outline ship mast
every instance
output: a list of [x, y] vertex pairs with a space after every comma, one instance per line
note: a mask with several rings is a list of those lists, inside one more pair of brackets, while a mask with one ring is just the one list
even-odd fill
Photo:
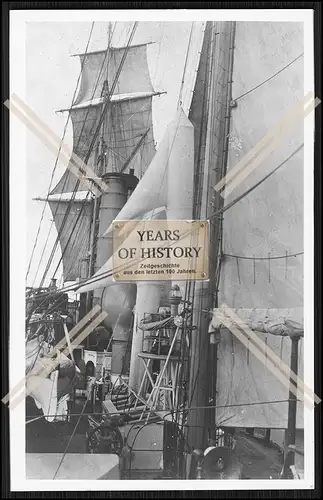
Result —
[[[225, 166], [225, 159], [224, 155], [226, 126], [227, 105], [230, 98], [230, 67], [231, 62], [233, 22], [207, 23], [196, 87], [199, 93], [192, 102], [190, 119], [195, 126], [194, 117], [199, 123], [199, 135], [195, 145], [197, 149], [196, 160], [197, 189], [195, 195], [195, 205], [199, 207], [199, 213], [194, 214], [196, 218], [208, 219], [223, 198], [215, 192], [213, 187], [222, 176]], [[215, 406], [215, 376], [210, 377], [210, 373], [216, 374], [216, 351], [213, 344], [213, 339], [209, 334], [210, 312], [217, 300], [217, 276], [221, 254], [221, 245], [222, 221], [218, 219], [210, 225], [210, 280], [206, 282], [196, 282], [194, 291], [193, 312], [193, 324], [197, 326], [197, 334], [192, 336], [189, 390], [189, 406], [193, 409], [188, 412], [188, 441], [191, 449], [198, 448], [204, 449], [207, 444], [206, 432], [209, 419], [209, 427], [215, 428], [214, 412], [208, 412], [206, 406]], [[200, 115], [201, 101], [204, 117]]]
[[[88, 278], [92, 276], [94, 272], [95, 255], [95, 251], [97, 236], [97, 223], [99, 215], [100, 205], [100, 197], [96, 196], [94, 200], [93, 208], [91, 232], [89, 247], [89, 255]], [[101, 177], [102, 173], [105, 172], [106, 161], [104, 135], [105, 121], [100, 126], [101, 132], [99, 141], [95, 149], [95, 156], [94, 165], [95, 163], [98, 177]], [[103, 102], [105, 103], [109, 97], [108, 84], [108, 76], [106, 73], [106, 79], [103, 85], [102, 94]], [[109, 50], [112, 40], [112, 25], [109, 21], [108, 30], [108, 43], [106, 57], [109, 62]], [[93, 293], [91, 291], [86, 294], [86, 312], [89, 312], [92, 306]], [[105, 106], [103, 113], [108, 111]], [[107, 73], [109, 69], [109, 63], [107, 66]]]

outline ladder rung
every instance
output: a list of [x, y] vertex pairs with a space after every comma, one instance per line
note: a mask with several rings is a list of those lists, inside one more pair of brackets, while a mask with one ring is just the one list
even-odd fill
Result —
[[[160, 419], [160, 417], [154, 416], [148, 418], [148, 422], [151, 423], [155, 421], [159, 421]], [[144, 423], [144, 419], [142, 418], [140, 421], [139, 419], [131, 421], [131, 424], [138, 423]]]
[[112, 400], [115, 403], [119, 403], [124, 402], [130, 399], [130, 397], [124, 397], [120, 398], [116, 398]]
[[135, 409], [130, 410], [130, 412], [129, 413], [133, 415], [138, 413], [142, 413], [142, 412], [145, 408], [143, 405], [142, 407], [138, 407]]
[[170, 337], [164, 336], [146, 336], [145, 338], [144, 336], [144, 341], [147, 340], [166, 340], [170, 341]]

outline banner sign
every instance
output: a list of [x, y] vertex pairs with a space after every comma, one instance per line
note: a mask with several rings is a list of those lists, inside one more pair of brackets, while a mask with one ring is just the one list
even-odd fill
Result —
[[197, 220], [193, 221], [145, 220], [137, 221], [118, 221], [113, 224], [113, 274], [115, 281], [128, 281], [189, 280], [209, 280], [209, 225], [208, 221]]

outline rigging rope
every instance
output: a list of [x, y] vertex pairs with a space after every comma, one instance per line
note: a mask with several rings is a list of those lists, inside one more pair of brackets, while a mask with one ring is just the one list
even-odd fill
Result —
[[87, 404], [89, 400], [91, 395], [91, 391], [88, 391], [88, 394], [83, 406], [82, 410], [77, 421], [73, 431], [68, 442], [58, 466], [56, 471], [53, 477], [53, 479], [55, 479], [66, 455], [72, 440], [78, 427], [78, 426], [83, 415]]
[[235, 255], [223, 253], [222, 255], [225, 257], [230, 257], [245, 260], [269, 260], [284, 259], [294, 257], [296, 257], [305, 253], [303, 252], [297, 252], [299, 253], [286, 254], [281, 256], [265, 257], [252, 257]]
[[[70, 115], [68, 115], [64, 128], [63, 133], [62, 139], [60, 145], [55, 162], [51, 177], [48, 191], [47, 196], [49, 195], [51, 188], [54, 176], [56, 170], [61, 149], [66, 134], [68, 123], [69, 123]], [[46, 204], [44, 204], [39, 225], [36, 236], [26, 275], [26, 281], [29, 274], [32, 261], [34, 253], [36, 248], [39, 235], [46, 207]], [[82, 75], [85, 58], [82, 63], [81, 68], [73, 95], [72, 100], [72, 105], [74, 103], [79, 83], [80, 79]], [[92, 35], [95, 22], [92, 22], [91, 28], [88, 40], [85, 51], [87, 53], [90, 42]], [[33, 286], [38, 273], [43, 254], [40, 258], [39, 264], [37, 268], [33, 284]], [[44, 249], [45, 248], [48, 240], [47, 238]]]
[[[42, 286], [44, 282], [47, 273], [54, 257], [60, 238], [60, 236], [65, 226], [66, 221], [70, 211], [78, 189], [80, 182], [79, 178], [74, 188], [72, 196], [63, 219], [62, 224], [57, 236], [48, 262], [41, 281], [39, 286]], [[33, 283], [34, 283], [48, 242], [51, 230], [54, 224], [55, 219], [59, 206], [59, 202], [53, 215], [53, 219], [49, 229], [48, 235], [44, 246], [35, 278]], [[73, 145], [73, 151], [79, 146], [84, 128], [86, 119], [89, 113], [90, 108], [88, 108], [86, 114], [78, 140], [77, 145]], [[94, 97], [100, 78], [104, 64], [106, 59], [106, 54], [104, 60], [102, 63], [92, 95], [92, 99]], [[82, 74], [86, 58], [84, 57], [81, 65], [81, 69], [80, 78]], [[78, 83], [74, 93], [72, 104], [73, 107], [75, 100], [75, 95], [78, 87]], [[64, 190], [67, 180], [67, 176], [64, 181], [63, 190]], [[58, 201], [60, 202], [62, 197], [62, 193], [61, 193]], [[68, 120], [71, 116], [69, 113]], [[86, 47], [88, 48], [89, 42]]]
[[[84, 161], [86, 164], [89, 159], [95, 143], [100, 132], [101, 127], [112, 95], [118, 82], [119, 77], [125, 60], [129, 50], [129, 47], [135, 33], [138, 24], [139, 23], [135, 22], [125, 50], [122, 57], [118, 70], [115, 76], [113, 84], [110, 90], [101, 114], [100, 119], [90, 145], [89, 150]], [[80, 210], [79, 214], [75, 222], [73, 229], [66, 245], [63, 251], [58, 265], [56, 271], [62, 261], [69, 242], [76, 227], [82, 215], [82, 213], [90, 193], [88, 192], [87, 196], [83, 201]], [[81, 179], [78, 179], [75, 190], [73, 194], [75, 199], [75, 192], [78, 188]], [[86, 118], [83, 123], [83, 129], [85, 124]], [[69, 204], [73, 201], [73, 197], [72, 197]], [[57, 242], [57, 246], [59, 242], [59, 236]], [[107, 49], [106, 54], [109, 53]], [[103, 63], [101, 69], [101, 71], [103, 67]], [[93, 94], [94, 96], [95, 89]], [[99, 78], [97, 82], [98, 84]]]
[[[55, 275], [56, 273], [58, 268], [62, 260], [63, 256], [63, 254], [58, 265], [55, 271]], [[75, 228], [76, 227], [77, 223], [79, 219], [79, 217], [75, 224]], [[81, 214], [82, 208], [79, 215], [81, 216]], [[58, 240], [57, 242], [56, 246], [57, 248]], [[66, 249], [68, 245], [66, 245], [65, 247]], [[129, 44], [131, 40], [127, 43]], [[135, 25], [134, 28], [132, 29], [135, 29]], [[85, 202], [86, 200], [83, 201]], [[84, 207], [84, 202], [83, 204]], [[133, 33], [132, 34], [133, 36]]]
[[[97, 127], [95, 136], [94, 136], [91, 144], [93, 144], [94, 137], [98, 135], [104, 117], [105, 111], [109, 102], [110, 98], [114, 91], [116, 85], [126, 57], [129, 50], [129, 47], [134, 35], [137, 28], [138, 22], [135, 22], [121, 61], [116, 75], [107, 100], [100, 118], [99, 126]], [[86, 197], [83, 201], [79, 214], [75, 222], [72, 233], [73, 233], [82, 214], [82, 211], [89, 195], [89, 192]], [[68, 212], [66, 212], [59, 234], [56, 240], [56, 246], [53, 250], [51, 256], [51, 261], [58, 245], [60, 235], [62, 228], [66, 222], [66, 216]], [[69, 202], [69, 210], [70, 210], [72, 202], [75, 197], [78, 186], [80, 182], [80, 179], [78, 179], [76, 186], [74, 190], [73, 195]], [[85, 159], [86, 164], [91, 154], [91, 145], [90, 148]], [[45, 277], [45, 273], [47, 274], [50, 264], [49, 262], [43, 277], [42, 284]], [[63, 250], [59, 265], [60, 265], [64, 255], [64, 251]], [[68, 245], [66, 245], [64, 250], [66, 250]], [[72, 288], [67, 287], [69, 291]], [[101, 70], [102, 70], [103, 65], [102, 63]], [[70, 242], [71, 235], [69, 239]], [[72, 290], [75, 288], [73, 286]], [[114, 29], [112, 34], [113, 36]], [[94, 93], [96, 89], [95, 87]], [[83, 125], [84, 128], [84, 122]]]
[[[112, 96], [118, 81], [121, 71], [129, 50], [129, 47], [133, 38], [139, 22], [135, 22], [130, 35], [127, 45], [125, 49], [119, 66], [112, 85], [111, 89], [109, 91], [109, 95], [103, 108], [97, 128], [95, 133], [90, 143], [89, 152], [91, 152], [94, 146], [96, 140], [101, 128], [105, 115], [109, 105], [111, 96]], [[85, 160], [85, 164], [89, 160], [90, 154], [88, 153]]]
[[160, 55], [162, 42], [163, 36], [164, 26], [164, 22], [162, 22], [161, 25], [161, 30], [160, 41], [159, 45], [157, 58], [154, 72], [153, 81], [154, 88], [158, 87], [157, 84], [156, 79], [158, 66]]
[[[215, 405], [204, 407], [205, 406], [187, 407], [178, 410], [168, 409], [171, 410], [168, 414], [162, 416], [160, 420], [165, 420], [165, 418], [173, 413], [178, 413], [188, 411], [192, 411], [197, 410], [203, 408], [213, 408], [217, 409], [217, 408], [240, 407], [244, 407], [261, 405], [276, 404], [280, 404], [285, 403], [291, 401], [295, 401], [290, 399], [286, 399], [282, 400], [276, 400], [255, 402], [243, 403], [232, 404], [226, 405]], [[27, 424], [31, 423], [34, 421], [41, 419], [45, 417], [45, 415], [28, 415], [27, 417], [35, 420], [30, 420], [25, 423]], [[95, 416], [99, 416], [106, 415], [106, 412], [92, 412], [86, 414], [88, 415]], [[63, 415], [54, 414], [56, 415], [46, 415], [47, 417], [66, 416], [62, 414]], [[112, 412], [108, 415], [120, 415], [120, 411], [116, 412]], [[79, 413], [72, 413], [68, 416], [79, 416]], [[303, 402], [300, 398], [298, 401]]]
[[[277, 73], [270, 78], [272, 78], [276, 75], [278, 74], [282, 71], [296, 60], [302, 56], [300, 54], [300, 56], [290, 63], [289, 64], [289, 65], [288, 65]], [[190, 37], [191, 39], [193, 25], [192, 25]], [[243, 96], [238, 97], [240, 98]], [[263, 83], [265, 83], [264, 81]], [[245, 93], [244, 95], [246, 95]], [[92, 27], [93, 29], [93, 26]], [[226, 208], [227, 210], [227, 207]], [[56, 271], [55, 272], [56, 274]]]
[[273, 75], [262, 82], [248, 91], [233, 100], [235, 101], [239, 100], [245, 96], [249, 94], [260, 87], [265, 84], [271, 80], [290, 66], [304, 55], [304, 52], [297, 57], [274, 74]]
[[[74, 240], [71, 250], [77, 245], [79, 247], [79, 251], [73, 262], [65, 276], [65, 281], [69, 281], [67, 278], [72, 272], [79, 263], [78, 258], [80, 256], [83, 249], [83, 245], [86, 241], [88, 237], [87, 233], [84, 231], [80, 239], [77, 237], [81, 231], [82, 227], [80, 223], [75, 235], [76, 227], [80, 219], [79, 215], [75, 221], [74, 226], [70, 232], [70, 235], [65, 245], [65, 249], [62, 249], [62, 254], [54, 272], [53, 275], [54, 278], [63, 260], [64, 255], [73, 236]], [[79, 210], [81, 211], [83, 207]]]
[[[168, 159], [169, 161], [170, 155], [171, 155], [175, 140], [179, 124], [179, 122], [178, 120], [176, 127], [175, 133], [173, 139], [169, 152]], [[96, 247], [98, 243], [99, 238], [103, 236], [104, 236], [106, 229], [104, 229], [102, 235], [98, 236], [96, 243], [94, 243], [94, 244], [90, 250], [92, 252]], [[167, 169], [168, 161], [166, 163], [166, 168], [164, 169], [163, 176], [161, 182], [161, 184], [163, 184]], [[155, 214], [155, 209], [151, 212], [153, 212], [149, 220], [151, 221]], [[113, 274], [112, 273], [107, 276], [108, 277]], [[123, 269], [123, 267], [120, 268]]]
[[[80, 184], [81, 180], [78, 175], [77, 181], [74, 188], [72, 196], [69, 201], [69, 204], [63, 220], [48, 262], [41, 282], [40, 286], [42, 286], [53, 259], [60, 240], [60, 237], [64, 228], [70, 211]], [[93, 99], [98, 86], [107, 56], [109, 52], [107, 48], [105, 55], [100, 68], [92, 94], [92, 99]], [[86, 120], [91, 108], [90, 105], [87, 109], [85, 118], [84, 118], [80, 134], [79, 135], [77, 147], [79, 145], [85, 126]], [[88, 192], [85, 198], [82, 203], [82, 207], [80, 209], [80, 216], [91, 192]], [[91, 154], [93, 147], [90, 146], [90, 148], [84, 160], [84, 163], [87, 164]], [[60, 260], [59, 265], [68, 246], [67, 243], [65, 247], [62, 251], [62, 256]], [[73, 229], [74, 230], [80, 218], [79, 216], [76, 221], [75, 225]], [[116, 22], [111, 36], [112, 39], [114, 32], [116, 27]], [[59, 205], [59, 203], [54, 214], [54, 220], [56, 215]], [[52, 222], [50, 229], [50, 231], [53, 224]], [[86, 61], [84, 57], [83, 62]], [[76, 149], [74, 145], [73, 150]], [[64, 187], [66, 182], [65, 178]], [[62, 193], [60, 197], [61, 200]]]
[[189, 52], [191, 45], [193, 29], [194, 25], [194, 21], [193, 20], [191, 27], [188, 44], [185, 61], [183, 71], [182, 80], [179, 94], [177, 108], [179, 108], [182, 104], [182, 99], [184, 83], [186, 74], [186, 70], [187, 66]]
[[304, 147], [304, 143], [302, 143], [299, 147], [294, 150], [285, 160], [274, 169], [270, 172], [254, 185], [246, 191], [231, 202], [226, 206], [212, 214], [209, 219], [211, 220], [212, 218], [216, 217], [224, 212], [229, 209], [244, 198], [260, 185], [270, 177], [283, 166], [293, 157]]
[[[228, 205], [225, 207], [219, 210], [210, 216], [210, 219], [216, 217], [233, 206], [255, 189], [273, 174], [281, 167], [286, 163], [297, 153], [303, 148], [303, 143], [285, 160], [273, 170], [257, 183], [249, 189], [246, 192], [239, 196]], [[103, 278], [107, 278], [113, 275], [116, 270], [111, 268], [97, 275], [89, 280], [86, 280], [86, 284], [91, 284], [101, 280]], [[71, 291], [76, 290], [82, 286], [79, 282], [78, 284], [69, 286], [61, 289], [59, 293], [66, 291]], [[58, 293], [54, 291], [43, 294], [44, 297], [50, 295]], [[120, 270], [124, 269], [120, 266]], [[268, 260], [268, 257], [265, 259]], [[119, 271], [119, 267], [117, 270]]]
[[[210, 218], [211, 219], [221, 214], [233, 206], [255, 189], [273, 174], [293, 157], [303, 146], [303, 144], [298, 148], [283, 162], [279, 165], [271, 172], [240, 196], [233, 200], [230, 204], [211, 215]], [[104, 278], [110, 277], [113, 273], [113, 268], [99, 274], [90, 280], [87, 280], [87, 284], [94, 283]], [[83, 285], [78, 284], [63, 288], [60, 292], [68, 291], [72, 291], [76, 290]], [[50, 292], [45, 295], [51, 295], [57, 292]]]
[[[304, 144], [302, 144], [287, 158], [273, 170], [258, 182], [250, 188], [245, 192], [239, 196], [226, 206], [212, 214], [209, 218], [209, 220], [216, 217], [220, 215], [240, 201], [251, 192], [264, 182], [280, 168], [284, 165], [303, 148]], [[86, 281], [87, 284], [91, 284], [104, 278], [111, 277], [116, 270], [111, 268], [105, 271]], [[78, 283], [77, 285], [72, 285], [64, 288], [59, 292], [76, 290], [84, 285]], [[57, 292], [48, 292], [48, 294], [44, 294], [44, 296], [54, 294]], [[264, 259], [268, 261], [268, 257]]]
[[[83, 206], [80, 210], [80, 212], [70, 236], [68, 241], [70, 241], [72, 235], [75, 229], [79, 219], [82, 213]], [[176, 127], [176, 131], [174, 135], [173, 141], [170, 149], [169, 156], [170, 157], [176, 136], [176, 135], [178, 128], [179, 122], [178, 122]], [[93, 251], [97, 245], [98, 243], [99, 236], [96, 243], [93, 245], [89, 251]], [[108, 272], [107, 278], [113, 274], [112, 269], [106, 272]], [[55, 274], [63, 258], [63, 253], [62, 251], [62, 256], [56, 269]], [[162, 181], [162, 183], [166, 174], [166, 168], [165, 168]], [[88, 279], [87, 283], [92, 283], [92, 281]], [[74, 290], [76, 286], [73, 286], [72, 290]], [[65, 247], [65, 249], [67, 248], [68, 244], [68, 242]], [[66, 288], [69, 290], [72, 288], [68, 287]], [[78, 288], [82, 285], [78, 284]], [[152, 218], [154, 214], [154, 212], [151, 217]], [[98, 280], [94, 280], [93, 282], [97, 281]], [[123, 267], [120, 268], [123, 269]]]
[[[201, 53], [200, 51], [196, 51], [195, 55], [192, 60], [189, 71], [188, 71], [186, 80], [189, 82], [192, 82], [192, 85], [186, 85], [185, 91], [183, 93], [183, 97], [182, 101], [186, 107], [190, 110], [192, 98], [194, 94], [194, 90], [190, 87], [194, 87], [198, 70]], [[206, 23], [201, 21], [200, 26], [198, 33], [199, 34], [201, 46], [199, 48], [201, 49], [203, 45], [203, 40], [206, 29]], [[198, 38], [198, 35], [195, 36]]]
[[[93, 137], [87, 154], [85, 160], [85, 164], [89, 160], [92, 150], [99, 134], [105, 116], [107, 111], [111, 96], [112, 96], [118, 81], [123, 65], [128, 53], [130, 44], [132, 40], [136, 30], [138, 22], [135, 22], [125, 50], [122, 57], [118, 70], [115, 76], [113, 84], [110, 90], [109, 89], [109, 94], [103, 107], [103, 110], [101, 114], [100, 119]], [[77, 224], [80, 219], [84, 207], [87, 199], [89, 195], [89, 192], [84, 200], [80, 211], [79, 216], [76, 221], [73, 230], [74, 231]], [[60, 264], [62, 260], [65, 252], [62, 253]], [[76, 190], [80, 182], [78, 179]], [[86, 118], [83, 123], [83, 129], [85, 124]], [[64, 250], [69, 246], [67, 244]], [[71, 236], [68, 240], [70, 241]], [[106, 54], [109, 52], [107, 50]], [[101, 70], [103, 66], [102, 63]]]

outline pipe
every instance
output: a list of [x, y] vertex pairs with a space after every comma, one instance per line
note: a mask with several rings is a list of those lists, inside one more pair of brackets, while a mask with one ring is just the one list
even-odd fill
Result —
[[135, 311], [136, 317], [133, 334], [131, 356], [129, 385], [132, 390], [136, 392], [139, 390], [141, 380], [144, 374], [144, 367], [142, 362], [138, 355], [142, 350], [142, 345], [143, 331], [137, 327], [147, 314], [157, 313], [160, 305], [161, 293], [161, 282], [137, 282], [137, 294]]
[[[287, 475], [287, 470], [289, 466], [295, 464], [295, 458], [294, 453], [289, 452], [288, 445], [295, 445], [296, 437], [296, 429], [297, 407], [297, 379], [295, 384], [291, 377], [290, 380], [290, 388], [296, 388], [296, 392], [291, 390], [289, 391], [288, 414], [288, 424], [286, 436], [285, 449], [284, 471], [284, 475]], [[294, 373], [297, 377], [298, 373], [298, 348], [299, 344], [300, 336], [292, 336], [291, 339], [291, 348], [290, 367], [291, 373]], [[286, 461], [287, 455], [290, 453], [290, 457]]]

